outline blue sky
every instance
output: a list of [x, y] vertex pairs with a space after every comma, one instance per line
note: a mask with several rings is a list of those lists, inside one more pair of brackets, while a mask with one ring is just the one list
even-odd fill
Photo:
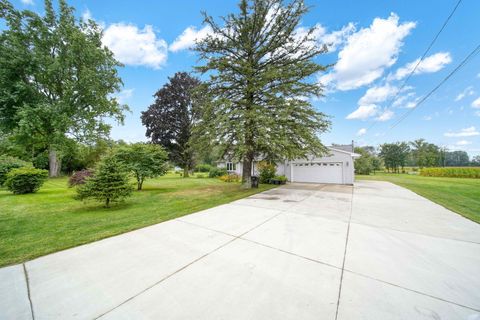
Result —
[[[321, 137], [324, 143], [347, 143], [354, 139], [358, 145], [377, 145], [384, 142], [410, 140], [421, 138], [453, 150], [466, 150], [471, 156], [480, 154], [480, 55], [478, 55], [439, 90], [395, 128], [390, 129], [391, 125], [450, 72], [479, 44], [480, 24], [480, 1], [464, 0], [435, 44], [403, 90], [398, 92], [400, 86], [456, 4], [457, 0], [399, 1], [320, 1], [306, 0], [313, 8], [302, 20], [302, 27], [316, 26], [317, 42], [330, 44], [330, 52], [318, 58], [319, 63], [338, 63], [325, 74], [318, 75], [318, 80], [326, 85], [325, 98], [312, 100], [316, 108], [332, 117], [332, 129]], [[78, 17], [93, 18], [104, 27], [104, 42], [126, 66], [120, 70], [125, 86], [118, 98], [131, 107], [124, 126], [113, 126], [112, 138], [130, 141], [145, 140], [139, 114], [153, 102], [152, 96], [176, 71], [191, 71], [198, 59], [189, 48], [194, 41], [210, 31], [202, 26], [201, 11], [206, 11], [215, 18], [236, 10], [237, 1], [166, 1], [76, 0], [68, 2], [76, 8]], [[43, 12], [43, 0], [23, 0], [14, 2], [17, 8], [26, 8]]]

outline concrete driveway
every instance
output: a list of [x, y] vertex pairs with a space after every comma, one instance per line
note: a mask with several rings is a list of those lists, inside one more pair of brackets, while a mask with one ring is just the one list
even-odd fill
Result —
[[355, 187], [331, 185], [308, 185], [292, 184], [228, 204], [132, 232], [36, 259], [23, 264], [0, 269], [0, 319], [236, 319], [329, 319], [469, 319], [480, 319], [480, 226], [405, 189], [386, 182], [358, 182]]

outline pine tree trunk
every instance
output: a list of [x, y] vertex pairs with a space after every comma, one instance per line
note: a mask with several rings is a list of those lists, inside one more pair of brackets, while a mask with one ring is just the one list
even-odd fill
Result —
[[249, 189], [252, 188], [252, 180], [251, 182], [252, 171], [253, 155], [252, 153], [248, 153], [245, 157], [243, 161], [242, 176], [242, 184], [243, 188]]
[[61, 165], [61, 161], [58, 157], [57, 151], [53, 148], [50, 148], [49, 151], [49, 176], [52, 177], [58, 177], [60, 173]]

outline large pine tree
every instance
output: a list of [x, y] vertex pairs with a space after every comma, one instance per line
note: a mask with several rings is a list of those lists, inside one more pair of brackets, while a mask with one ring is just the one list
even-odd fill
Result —
[[319, 72], [326, 71], [326, 67], [315, 62], [314, 58], [326, 51], [326, 47], [319, 45], [314, 36], [314, 29], [299, 28], [301, 18], [309, 10], [302, 0], [294, 0], [286, 4], [281, 0], [240, 0], [238, 13], [228, 15], [222, 19], [223, 25], [217, 24], [212, 17], [204, 14], [206, 24], [212, 28], [213, 34], [198, 42], [196, 50], [205, 64], [196, 68], [198, 72], [209, 74], [209, 81], [205, 83], [210, 95], [209, 103], [202, 109], [202, 117], [197, 126], [197, 136], [207, 142], [220, 145], [224, 155], [243, 162], [242, 182], [246, 188], [251, 186], [252, 161], [257, 157], [264, 157], [272, 160], [305, 157], [310, 154], [321, 154], [326, 151], [317, 134], [326, 131], [330, 124], [325, 115], [315, 110], [308, 98], [312, 96], [322, 96], [322, 87], [315, 76]]

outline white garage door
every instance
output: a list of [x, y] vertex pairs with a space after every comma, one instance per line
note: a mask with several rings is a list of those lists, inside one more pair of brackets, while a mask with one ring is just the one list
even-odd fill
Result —
[[330, 183], [343, 184], [343, 168], [342, 163], [338, 162], [310, 162], [308, 163], [293, 163], [292, 171], [293, 175], [292, 181], [297, 182], [322, 183]]

